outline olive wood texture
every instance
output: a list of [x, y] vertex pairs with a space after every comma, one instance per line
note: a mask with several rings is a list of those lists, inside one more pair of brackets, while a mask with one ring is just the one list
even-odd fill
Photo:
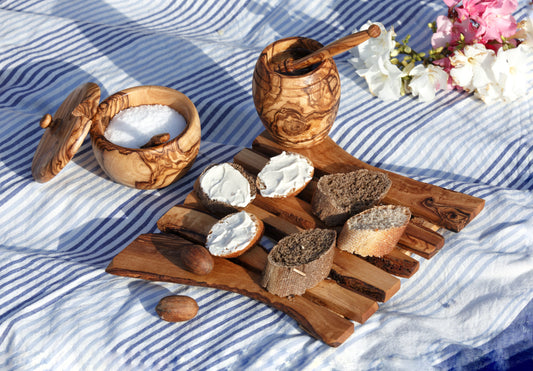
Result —
[[162, 144], [170, 140], [170, 134], [168, 133], [161, 133], [163, 134], [158, 134], [153, 136], [147, 143], [139, 147], [142, 148], [147, 148], [157, 146]]
[[[312, 300], [347, 318], [363, 324], [378, 308], [378, 304], [373, 300], [335, 284], [334, 281], [324, 280], [314, 287], [307, 290], [303, 296]], [[163, 232], [177, 234], [199, 244], [205, 243], [206, 237], [211, 227], [219, 219], [207, 213], [193, 208], [201, 206], [195, 197], [189, 198], [190, 205], [183, 205], [175, 206], [159, 219], [158, 228]], [[259, 245], [255, 245], [242, 255], [232, 260], [248, 269], [261, 274], [266, 266], [267, 258], [267, 252]]]
[[[165, 187], [174, 182], [184, 175], [192, 165], [199, 151], [201, 135], [201, 128], [198, 113], [193, 103], [183, 94], [173, 89], [160, 86], [141, 86], [127, 89], [114, 94], [103, 101], [99, 106], [90, 132], [93, 150], [96, 158], [101, 167], [112, 180], [131, 187], [142, 189], [153, 189]], [[125, 109], [136, 106], [154, 104], [167, 105], [180, 113], [185, 119], [187, 124], [185, 129], [176, 137], [167, 142], [148, 148], [126, 148], [110, 142], [104, 136], [105, 131], [114, 115]]]
[[305, 68], [347, 51], [352, 48], [368, 40], [368, 39], [377, 37], [382, 33], [378, 25], [371, 25], [367, 30], [361, 31], [344, 37], [331, 43], [320, 49], [308, 55], [297, 60], [290, 59], [286, 59], [277, 66], [276, 70], [281, 73], [293, 73], [297, 70]]
[[[359, 257], [352, 254], [348, 254], [341, 257], [335, 256], [331, 272], [337, 271], [337, 279], [342, 281], [342, 285], [348, 289], [361, 294], [375, 301], [386, 302], [400, 289], [400, 280], [390, 274]], [[262, 209], [254, 204], [246, 206], [245, 210], [255, 215], [262, 220], [265, 226], [265, 234], [273, 239], [278, 240], [290, 234], [299, 232], [304, 229]], [[180, 225], [184, 225], [182, 213], [179, 206], [173, 206], [158, 222], [159, 229], [166, 232], [175, 232], [187, 238], [193, 238], [198, 236], [198, 227], [190, 228], [186, 231], [180, 230]], [[400, 265], [401, 259], [397, 259], [383, 265], [395, 266], [395, 270], [405, 272], [412, 269], [416, 272], [418, 265], [417, 262], [414, 269], [410, 261], [406, 264]], [[202, 207], [195, 193], [190, 193], [183, 204], [198, 209]], [[347, 264], [351, 269], [335, 269], [339, 264], [343, 267]], [[339, 259], [349, 261], [346, 263], [336, 261]], [[202, 240], [192, 239], [200, 244]], [[402, 276], [409, 276], [413, 274], [406, 273]], [[405, 260], [414, 260], [406, 256]], [[186, 211], [185, 215], [193, 215]]]
[[47, 182], [60, 172], [73, 157], [84, 141], [91, 127], [91, 120], [97, 108], [100, 97], [100, 90], [97, 84], [87, 83], [76, 88], [63, 102], [52, 117], [50, 114], [45, 114], [40, 121], [40, 125], [45, 131], [34, 154], [31, 169], [34, 179], [39, 182]]
[[460, 231], [480, 213], [484, 206], [485, 201], [479, 198], [415, 180], [401, 175], [371, 166], [355, 158], [339, 146], [329, 137], [317, 145], [307, 148], [291, 148], [277, 143], [269, 133], [264, 132], [253, 141], [253, 149], [270, 156], [278, 154], [284, 150], [297, 152], [307, 157], [314, 163], [316, 173], [335, 173], [348, 172], [363, 168], [371, 170], [385, 172], [393, 182], [391, 188], [383, 200], [384, 203], [401, 205], [409, 207], [413, 215], [421, 217], [437, 225], [456, 232]]
[[279, 73], [276, 69], [280, 62], [288, 58], [297, 59], [323, 47], [319, 42], [306, 38], [293, 37], [276, 41], [264, 49], [257, 60], [254, 71], [252, 83], [252, 95], [257, 112], [265, 128], [280, 142], [291, 147], [308, 147], [321, 142], [327, 137], [336, 117], [340, 100], [341, 89], [339, 76], [335, 63], [332, 58], [325, 59], [320, 63], [291, 75]]
[[259, 285], [261, 277], [259, 273], [244, 268], [226, 259], [215, 257], [213, 270], [208, 275], [197, 275], [182, 269], [167, 258], [161, 251], [161, 240], [167, 238], [176, 238], [163, 235], [153, 238], [154, 234], [140, 235], [115, 257], [106, 269], [108, 273], [116, 275], [156, 281], [172, 282], [188, 285], [210, 287], [238, 293], [262, 302], [287, 314], [297, 321], [306, 332], [330, 346], [335, 347], [343, 343], [354, 331], [353, 323], [323, 306], [316, 304], [303, 296], [296, 296], [290, 299], [276, 296], [269, 293]]
[[[257, 195], [254, 203], [262, 208], [271, 212], [303, 228], [325, 228], [324, 224], [318, 218], [313, 215], [310, 203], [313, 192], [308, 190], [316, 188], [316, 180], [312, 180], [305, 189], [298, 197], [290, 197], [278, 200], [275, 200]], [[425, 258], [429, 258], [435, 254], [444, 244], [444, 238], [438, 233], [413, 223], [409, 223], [408, 228], [400, 240], [402, 247], [415, 253]], [[248, 172], [255, 175], [260, 171], [269, 158], [263, 154], [249, 149], [243, 149], [234, 156], [234, 162], [239, 164]], [[406, 273], [408, 278], [415, 273], [418, 265], [412, 262], [406, 266], [416, 269], [407, 271], [403, 270], [391, 272], [392, 267], [396, 266], [396, 264], [387, 263], [383, 261], [383, 266], [391, 273], [405, 277]], [[373, 261], [379, 264], [383, 259], [373, 259]]]

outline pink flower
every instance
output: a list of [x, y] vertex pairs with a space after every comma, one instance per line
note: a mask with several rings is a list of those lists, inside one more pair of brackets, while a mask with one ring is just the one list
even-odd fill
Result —
[[502, 36], [507, 38], [513, 35], [516, 31], [517, 27], [517, 23], [513, 16], [505, 16], [503, 17], [496, 14], [489, 14], [491, 13], [485, 15], [480, 21], [480, 25], [478, 29], [478, 40], [485, 44], [491, 41], [501, 41]]
[[474, 0], [464, 0], [462, 5], [455, 9], [457, 13], [460, 20], [464, 20], [471, 19], [475, 20], [481, 16], [485, 11], [490, 1]]
[[[502, 36], [507, 38], [513, 35], [516, 31], [517, 27], [517, 23], [514, 17], [509, 13], [507, 13], [510, 7], [509, 4], [501, 4], [501, 8], [493, 7], [488, 7], [485, 12], [475, 19], [474, 20], [479, 24], [478, 33], [478, 40], [483, 43], [487, 43], [490, 41], [501, 41]], [[512, 2], [509, 0], [508, 3]], [[516, 9], [516, 2], [515, 7]]]
[[452, 32], [453, 24], [449, 18], [441, 15], [436, 18], [436, 24], [437, 28], [436, 32], [432, 35], [431, 42], [433, 48], [445, 47], [447, 43], [450, 44], [452, 43]]
[[436, 20], [437, 30], [432, 36], [431, 43], [433, 48], [444, 47], [448, 45], [452, 47], [457, 45], [463, 34], [465, 43], [470, 43], [474, 41], [476, 36], [477, 30], [471, 23], [469, 20], [459, 21], [452, 22], [447, 16], [438, 16]]
[[453, 47], [457, 46], [461, 37], [464, 37], [464, 44], [471, 44], [476, 42], [481, 43], [495, 50], [501, 45], [502, 37], [508, 38], [516, 33], [517, 23], [511, 13], [517, 8], [517, 0], [464, 0], [460, 1], [452, 0], [444, 0], [445, 4], [450, 7], [449, 17], [441, 16], [437, 17], [437, 29], [432, 38], [432, 45], [434, 48], [443, 47], [447, 44]]

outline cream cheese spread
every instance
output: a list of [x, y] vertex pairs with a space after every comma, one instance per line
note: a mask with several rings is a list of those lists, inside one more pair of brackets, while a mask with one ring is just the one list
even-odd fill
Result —
[[199, 179], [201, 188], [207, 195], [210, 199], [229, 204], [238, 207], [246, 207], [253, 199], [251, 195], [250, 183], [242, 174], [228, 163], [223, 163], [209, 168]]
[[258, 175], [258, 187], [262, 196], [267, 197], [283, 197], [305, 186], [312, 178], [314, 169], [310, 162], [304, 157], [295, 153], [288, 153], [284, 151], [280, 154], [271, 158], [269, 162], [265, 165]]
[[254, 237], [257, 232], [257, 226], [250, 215], [245, 210], [237, 213], [231, 214], [214, 224], [207, 237], [206, 243], [206, 247], [212, 255], [219, 256], [225, 256], [243, 249], [248, 246], [250, 242]]

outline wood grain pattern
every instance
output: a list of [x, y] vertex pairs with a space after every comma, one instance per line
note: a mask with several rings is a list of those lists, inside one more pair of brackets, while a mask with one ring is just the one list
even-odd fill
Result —
[[289, 147], [306, 147], [319, 143], [327, 137], [335, 119], [340, 101], [340, 78], [334, 61], [330, 58], [296, 75], [285, 75], [275, 71], [279, 62], [288, 58], [296, 58], [322, 48], [322, 44], [314, 40], [306, 38], [293, 37], [276, 41], [264, 49], [257, 60], [252, 81], [252, 93], [255, 106], [259, 116], [266, 129], [280, 142]]
[[284, 150], [291, 150], [302, 154], [310, 159], [314, 163], [316, 173], [334, 173], [347, 172], [362, 168], [385, 172], [392, 181], [392, 186], [384, 199], [384, 203], [401, 205], [409, 207], [413, 215], [421, 217], [437, 225], [448, 229], [457, 232], [464, 228], [472, 219], [480, 213], [484, 206], [484, 200], [479, 198], [415, 180], [398, 174], [380, 169], [367, 164], [355, 158], [340, 147], [329, 137], [311, 148], [292, 148], [278, 144], [269, 133], [264, 132], [253, 142], [253, 148], [260, 152], [270, 156], [278, 154]]
[[211, 287], [241, 294], [262, 302], [287, 314], [296, 320], [306, 332], [330, 346], [336, 347], [343, 343], [354, 331], [354, 326], [352, 322], [302, 296], [297, 296], [290, 299], [276, 296], [269, 293], [258, 284], [261, 276], [257, 273], [246, 269], [228, 260], [221, 258], [215, 258], [214, 268], [209, 274], [200, 276], [182, 269], [166, 258], [160, 251], [158, 240], [151, 239], [151, 235], [141, 235], [116, 256], [106, 269], [107, 273], [123, 276], [159, 281], [173, 282], [193, 286]]
[[91, 120], [97, 108], [100, 98], [100, 88], [92, 82], [81, 85], [71, 92], [55, 113], [53, 117], [49, 114], [45, 114], [39, 124], [45, 131], [34, 154], [31, 169], [32, 175], [37, 182], [47, 182], [60, 172], [73, 157], [84, 141], [91, 127]]
[[389, 300], [400, 288], [400, 280], [385, 272], [379, 268], [354, 255], [338, 249], [336, 249], [336, 254], [332, 268], [329, 276], [340, 285], [351, 290], [355, 290], [359, 293], [367, 297], [378, 301], [385, 302]]
[[[119, 183], [132, 187], [142, 189], [153, 189], [165, 187], [182, 177], [192, 165], [199, 151], [201, 134], [200, 121], [197, 111], [193, 103], [183, 94], [173, 89], [160, 86], [141, 86], [124, 90], [109, 97], [99, 105], [90, 133], [93, 150], [96, 158], [102, 168], [110, 178]], [[148, 104], [158, 104], [167, 105], [179, 112], [185, 119], [187, 123], [186, 127], [181, 134], [167, 142], [154, 147], [140, 149], [134, 149], [122, 147], [108, 141], [104, 136], [104, 132], [113, 116], [126, 108]]]

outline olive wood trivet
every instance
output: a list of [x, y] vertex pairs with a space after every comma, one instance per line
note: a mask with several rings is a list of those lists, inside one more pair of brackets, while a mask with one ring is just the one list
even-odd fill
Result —
[[[315, 166], [315, 175], [351, 171], [361, 168], [386, 172], [392, 180], [392, 186], [383, 203], [398, 204], [409, 207], [414, 216], [395, 250], [382, 258], [364, 258], [337, 250], [330, 276], [301, 296], [283, 298], [270, 294], [260, 286], [261, 273], [266, 263], [267, 252], [257, 244], [238, 258], [231, 260], [215, 257], [213, 270], [205, 275], [198, 275], [182, 268], [176, 259], [182, 255], [173, 252], [172, 245], [179, 238], [179, 249], [189, 244], [203, 244], [210, 227], [217, 219], [204, 211], [198, 210], [201, 206], [193, 192], [188, 196], [184, 205], [173, 206], [158, 222], [159, 230], [173, 233], [165, 233], [141, 235], [116, 256], [106, 269], [107, 273], [137, 278], [211, 287], [238, 293], [262, 302], [291, 316], [309, 334], [331, 346], [340, 346], [354, 331], [352, 320], [363, 324], [378, 308], [377, 301], [386, 301], [400, 289], [400, 281], [389, 273], [402, 277], [410, 277], [418, 268], [418, 262], [401, 251], [408, 250], [426, 258], [432, 257], [444, 245], [444, 239], [436, 230], [442, 227], [458, 232], [468, 224], [484, 207], [484, 200], [418, 181], [373, 167], [356, 159], [328, 138], [318, 145], [305, 149], [284, 148], [275, 142], [268, 133], [264, 132], [253, 143], [254, 151], [247, 149], [240, 152], [234, 159], [255, 175], [270, 156], [278, 154], [283, 150], [301, 153], [310, 159]], [[322, 223], [312, 215], [309, 203], [316, 184], [313, 180], [299, 196], [275, 201], [259, 196], [246, 208], [264, 221], [266, 234], [275, 239], [279, 239], [302, 228], [323, 227]]]

